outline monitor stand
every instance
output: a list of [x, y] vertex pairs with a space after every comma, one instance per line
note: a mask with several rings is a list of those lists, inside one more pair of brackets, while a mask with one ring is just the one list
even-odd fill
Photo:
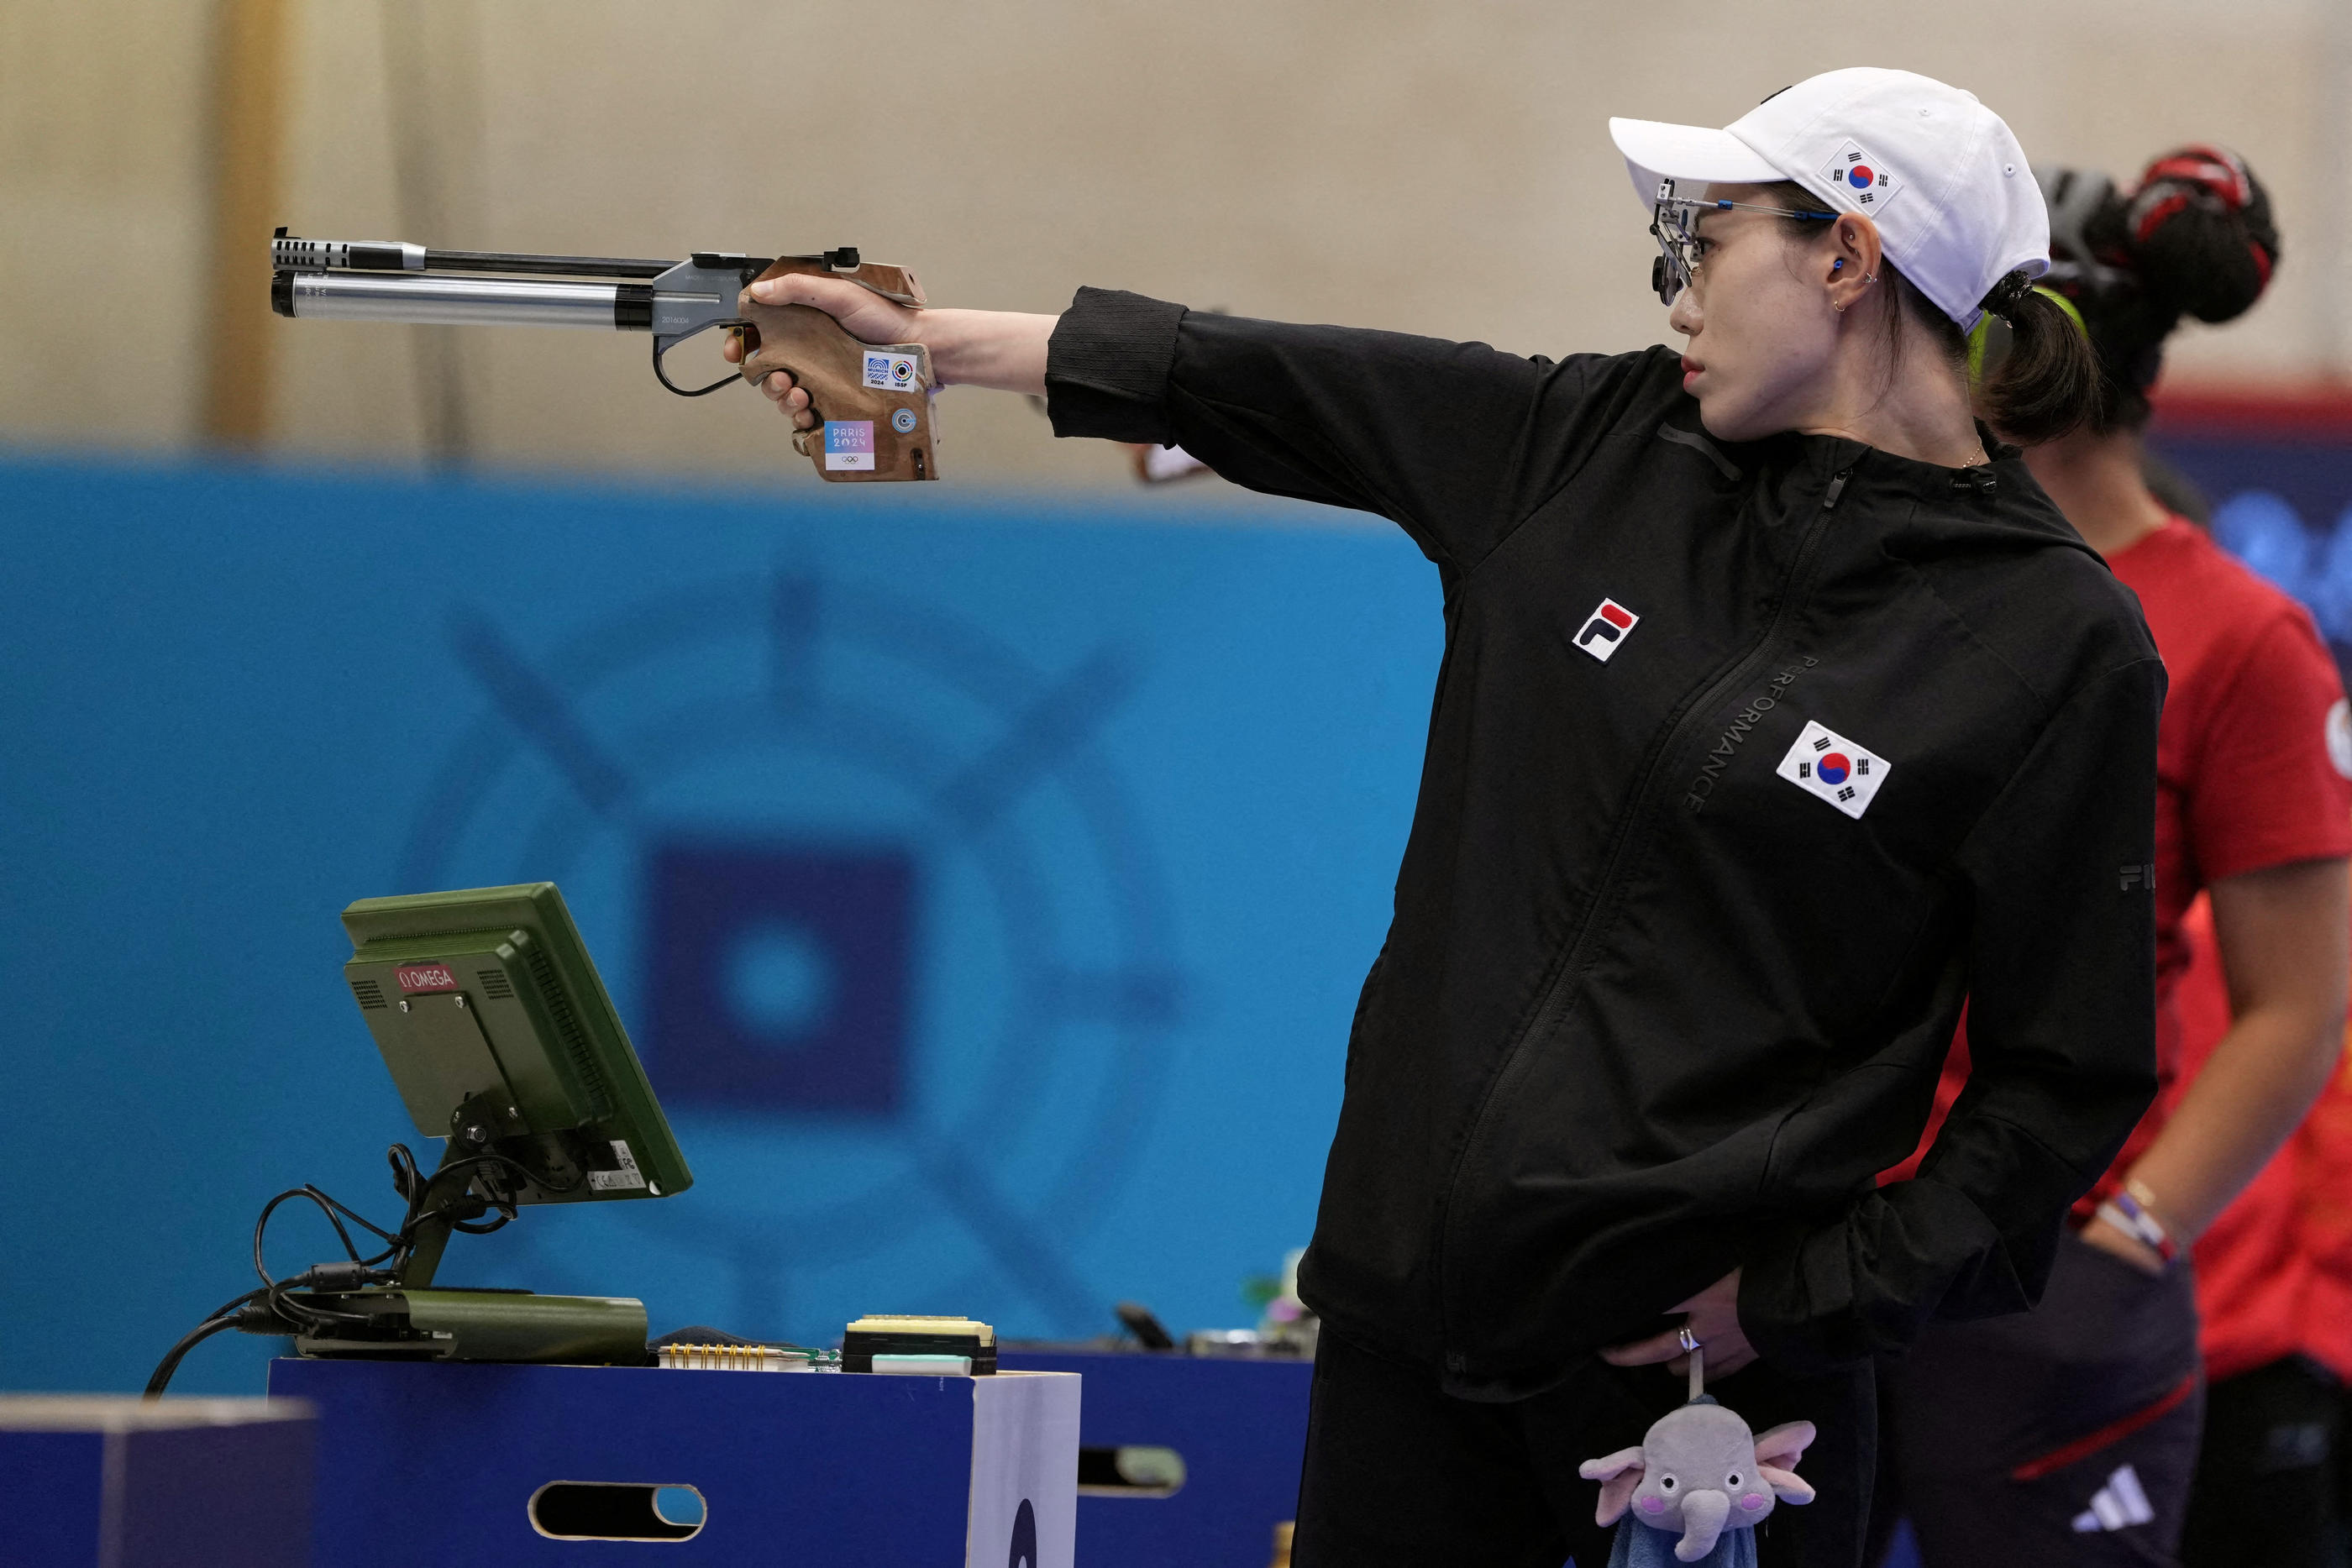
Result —
[[341, 1314], [338, 1319], [302, 1324], [294, 1336], [294, 1349], [303, 1356], [584, 1364], [643, 1364], [646, 1362], [647, 1320], [643, 1302], [635, 1299], [543, 1296], [520, 1289], [436, 1288], [432, 1284], [453, 1229], [452, 1207], [469, 1201], [470, 1163], [446, 1159], [428, 1186], [409, 1255], [388, 1283], [341, 1292], [300, 1292], [301, 1304]]

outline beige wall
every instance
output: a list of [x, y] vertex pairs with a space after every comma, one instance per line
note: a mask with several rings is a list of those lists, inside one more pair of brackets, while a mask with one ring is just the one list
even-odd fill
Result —
[[[1043, 0], [873, 7], [776, 0], [652, 5], [559, 0], [302, 0], [294, 5], [284, 221], [310, 236], [411, 239], [448, 246], [656, 256], [854, 245], [918, 268], [937, 302], [1053, 310], [1080, 281], [1116, 284], [1234, 310], [1482, 338], [1521, 351], [1631, 348], [1664, 335], [1645, 283], [1649, 240], [1602, 122], [1611, 112], [1721, 123], [1785, 82], [1843, 63], [1904, 65], [1969, 86], [2011, 120], [2032, 155], [2131, 172], [2153, 151], [2190, 137], [2225, 140], [2251, 156], [2282, 208], [2288, 257], [2274, 294], [2244, 323], [2183, 341], [2175, 358], [2184, 375], [2304, 378], [2352, 366], [2345, 314], [2351, 26], [2341, 0], [2047, 0], [1886, 1], [1850, 13], [1790, 0], [1685, 0], [1676, 6], [1596, 3]], [[153, 0], [9, 0], [0, 20], [0, 439], [166, 446], [192, 439], [205, 336], [210, 6]], [[456, 411], [455, 442], [482, 464], [570, 471], [702, 471], [815, 482], [748, 391], [683, 402], [651, 382], [643, 337], [513, 329], [467, 331], [275, 320], [274, 446], [306, 458], [420, 462], [433, 410]], [[1023, 400], [950, 392], [940, 411], [948, 476], [984, 484], [1118, 483], [1116, 453], [1054, 441]]]
[[123, 4], [121, 0], [9, 0], [0, 5], [0, 440], [154, 446], [191, 440], [195, 424], [207, 221], [205, 116], [211, 14], [208, 6]]

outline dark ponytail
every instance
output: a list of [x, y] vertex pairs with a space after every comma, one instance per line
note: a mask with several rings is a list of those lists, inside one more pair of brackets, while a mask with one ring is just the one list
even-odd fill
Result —
[[2099, 423], [2104, 385], [2098, 358], [2076, 313], [2050, 293], [2034, 288], [2026, 273], [2016, 270], [2004, 276], [1982, 301], [1982, 308], [2009, 325], [2009, 345], [1976, 392], [1980, 414], [2007, 438], [2028, 447], [2055, 440], [2084, 425]]

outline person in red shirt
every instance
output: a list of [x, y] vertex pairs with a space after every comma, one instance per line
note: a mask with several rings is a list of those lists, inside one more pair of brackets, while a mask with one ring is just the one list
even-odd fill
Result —
[[[2307, 1563], [2338, 1512], [2336, 1477], [2344, 1383], [2352, 1377], [2352, 1057], [2339, 1057], [2339, 1065], [2296, 1134], [2196, 1241], [2193, 1252], [2202, 1353], [2211, 1394], [2183, 1551], [2191, 1563], [2244, 1562], [2250, 1533], [2264, 1562]], [[2200, 897], [2182, 924], [2189, 957], [2173, 994], [2181, 1030], [2181, 1077], [2191, 1082], [2233, 1022], [2231, 981], [2220, 953], [2210, 900]]]
[[[2331, 1070], [2346, 1010], [2352, 784], [2330, 756], [2328, 725], [2342, 723], [2343, 692], [2332, 661], [2302, 608], [2227, 556], [2147, 488], [2141, 437], [2165, 338], [2184, 313], [2222, 320], [2249, 308], [2266, 282], [2278, 247], [2263, 192], [2238, 159], [2202, 146], [2157, 159], [2131, 193], [2073, 170], [2039, 175], [2053, 216], [2053, 286], [2078, 308], [2105, 372], [2108, 407], [2096, 425], [2030, 453], [2034, 475], [2081, 534], [2138, 595], [2170, 680], [2159, 739], [2156, 863], [2118, 870], [2122, 883], [2152, 876], [2157, 898], [2159, 1097], [2112, 1166], [2078, 1205], [2040, 1308], [2015, 1318], [1937, 1324], [1883, 1379], [1882, 1515], [1907, 1511], [1928, 1568], [1993, 1563], [2171, 1563], [2182, 1539], [2208, 1396], [2218, 1426], [2241, 1427], [2231, 1379], [2202, 1386], [2193, 1284], [2179, 1256], [2252, 1179], [2294, 1130]], [[2175, 987], [2189, 958], [2182, 921], [2203, 890], [2231, 982], [2232, 1020], [2194, 1072], [2185, 1065]], [[2231, 1541], [2231, 1563], [2315, 1562], [2264, 1544], [2269, 1525], [2200, 1495], [2200, 1531], [2181, 1560], [2206, 1563], [2209, 1535]], [[1939, 1089], [1939, 1112], [1966, 1094], [1965, 1022]]]
[[[2352, 1453], [2340, 1439], [2352, 1427], [2352, 1030], [2347, 1030], [2346, 1050], [2336, 1071], [2292, 1145], [2294, 1205], [2294, 1228], [2300, 1269], [2301, 1385], [2305, 1391], [2326, 1377], [2325, 1398], [2305, 1400], [2296, 1420], [2274, 1422], [2263, 1447], [2265, 1453], [2307, 1460], [2291, 1479], [2300, 1482], [2298, 1500], [2307, 1511], [2326, 1509], [2340, 1540], [2352, 1495]], [[2263, 1477], [2275, 1489], [2279, 1479]]]

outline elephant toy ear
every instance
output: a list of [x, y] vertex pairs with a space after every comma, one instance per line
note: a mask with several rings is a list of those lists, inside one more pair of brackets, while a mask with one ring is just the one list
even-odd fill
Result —
[[1758, 1462], [1792, 1469], [1806, 1448], [1817, 1439], [1817, 1429], [1812, 1422], [1799, 1420], [1772, 1427], [1756, 1437], [1755, 1448]]
[[1579, 1469], [1583, 1479], [1603, 1482], [1596, 1513], [1596, 1522], [1603, 1527], [1613, 1523], [1627, 1511], [1633, 1495], [1644, 1478], [1643, 1450], [1634, 1446], [1597, 1459], [1585, 1461]]
[[1805, 1448], [1814, 1441], [1818, 1431], [1811, 1422], [1797, 1421], [1772, 1427], [1756, 1437], [1756, 1455], [1759, 1474], [1780, 1500], [1796, 1504], [1811, 1503], [1816, 1494], [1811, 1485], [1795, 1474], [1793, 1469]]

